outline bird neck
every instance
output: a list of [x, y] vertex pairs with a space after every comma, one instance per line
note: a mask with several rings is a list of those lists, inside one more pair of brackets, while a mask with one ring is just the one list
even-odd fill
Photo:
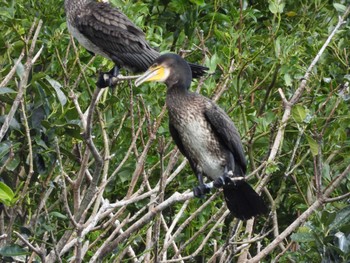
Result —
[[173, 84], [175, 85], [169, 86], [168, 85], [167, 92], [167, 97], [173, 97], [175, 98], [181, 96], [186, 96], [190, 93], [188, 89], [184, 86], [182, 85], [178, 85], [178, 83]]
[[168, 86], [166, 98], [166, 103], [168, 111], [170, 115], [174, 114], [178, 114], [180, 112], [184, 110], [183, 104], [187, 104], [188, 100], [190, 100], [190, 92], [185, 88], [181, 86], [182, 87], [172, 86], [170, 87]]

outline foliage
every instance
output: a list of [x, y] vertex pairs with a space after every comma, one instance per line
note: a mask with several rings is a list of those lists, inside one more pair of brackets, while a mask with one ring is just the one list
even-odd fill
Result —
[[[176, 255], [194, 261], [214, 262], [220, 258], [225, 262], [241, 260], [246, 248], [241, 242], [251, 239], [255, 240], [249, 248], [251, 256], [257, 255], [261, 246], [266, 247], [315, 203], [347, 168], [350, 160], [349, 69], [349, 21], [342, 25], [311, 71], [305, 90], [291, 109], [291, 116], [286, 123], [281, 122], [287, 109], [283, 99], [290, 100], [298, 89], [311, 63], [347, 8], [345, 1], [267, 1], [249, 1], [207, 0], [115, 0], [111, 1], [144, 30], [151, 45], [163, 52], [169, 51], [181, 53], [190, 61], [205, 64], [210, 68], [210, 75], [202, 81], [194, 82], [192, 89], [214, 99], [233, 119], [241, 134], [249, 161], [249, 182], [258, 186], [273, 212], [254, 221], [253, 235], [249, 237], [249, 225], [228, 217], [220, 192], [205, 199], [184, 198], [198, 181], [175, 148], [168, 131], [167, 117], [164, 113], [165, 89], [160, 85], [144, 85], [136, 90], [130, 81], [121, 82], [112, 90], [105, 90], [93, 113], [92, 140], [103, 160], [100, 164], [86, 140], [86, 116], [96, 89], [95, 84], [98, 73], [111, 69], [112, 63], [99, 56], [93, 57], [83, 48], [71, 41], [66, 25], [62, 1], [1, 1], [0, 10], [0, 82], [4, 80], [23, 53], [14, 75], [0, 90], [1, 127], [15, 102], [23, 83], [24, 94], [6, 132], [0, 140], [0, 181], [1, 221], [6, 223], [0, 227], [0, 255], [3, 260], [17, 260], [21, 257], [50, 262], [55, 255], [54, 248], [63, 247], [76, 237], [76, 242], [60, 255], [62, 262], [69, 262], [80, 253], [84, 262], [90, 260], [99, 249], [124, 233], [165, 201], [170, 200], [177, 191], [183, 198], [160, 210], [116, 246], [105, 260], [150, 261], [159, 257], [170, 260]], [[350, 181], [348, 173], [321, 205], [307, 217], [306, 222], [281, 241], [261, 262], [344, 262], [349, 261], [350, 234], [349, 199]], [[97, 187], [101, 190], [86, 211], [80, 211], [95, 174], [102, 168]], [[33, 65], [27, 64], [31, 43], [35, 43], [34, 56], [44, 47]], [[280, 130], [284, 132], [275, 156], [271, 158], [274, 143]], [[32, 25], [36, 18], [43, 21], [37, 41], [32, 36], [39, 23]], [[80, 212], [85, 212], [79, 222], [72, 223]], [[108, 201], [116, 207], [108, 207]]]

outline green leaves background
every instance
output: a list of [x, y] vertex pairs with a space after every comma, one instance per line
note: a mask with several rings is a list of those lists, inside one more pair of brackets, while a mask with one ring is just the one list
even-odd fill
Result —
[[[346, 1], [251, 1], [205, 0], [149, 0], [145, 1], [113, 0], [113, 4], [118, 7], [146, 32], [147, 38], [152, 45], [162, 52], [183, 52], [189, 61], [204, 64], [210, 68], [210, 76], [200, 85], [199, 92], [206, 96], [216, 98], [219, 105], [231, 116], [242, 136], [251, 172], [266, 162], [283, 113], [284, 107], [278, 88], [282, 89], [287, 99], [293, 95], [311, 62], [346, 8]], [[30, 171], [29, 148], [21, 110], [17, 111], [9, 129], [0, 143], [0, 200], [5, 207], [1, 215], [4, 220], [14, 219], [0, 231], [8, 234], [8, 239], [2, 240], [0, 254], [4, 258], [27, 253], [18, 246], [18, 238], [13, 231], [21, 231], [20, 226], [31, 230], [29, 240], [39, 244], [46, 232], [54, 233], [57, 241], [69, 227], [69, 218], [62, 202], [62, 172], [73, 180], [77, 177], [85, 147], [80, 116], [73, 97], [75, 96], [83, 114], [89, 107], [98, 72], [111, 69], [112, 63], [100, 57], [93, 58], [86, 50], [78, 45], [76, 54], [66, 28], [63, 1], [8, 1], [0, 0], [0, 81], [6, 77], [24, 47], [28, 52], [27, 36], [35, 17], [43, 20], [36, 50], [43, 46], [43, 51], [30, 73], [24, 101], [32, 146], [33, 172], [28, 189], [23, 193], [23, 185]], [[320, 166], [323, 188], [343, 171], [350, 161], [349, 140], [349, 22], [347, 21], [336, 35], [313, 70], [305, 92], [297, 105], [293, 107], [277, 157], [258, 175], [271, 174], [267, 187], [276, 210], [279, 230], [287, 228], [317, 197], [315, 181], [316, 165]], [[93, 134], [96, 147], [104, 152], [103, 129], [109, 136], [110, 163], [105, 172], [110, 177], [126, 155], [138, 129], [140, 134], [129, 156], [108, 184], [102, 196], [112, 201], [125, 198], [139, 157], [149, 137], [149, 130], [159, 117], [164, 104], [165, 88], [159, 85], [145, 85], [136, 90], [130, 82], [123, 82], [114, 89], [105, 93], [98, 104], [99, 116], [95, 118]], [[303, 226], [285, 242], [295, 244], [280, 258], [280, 262], [317, 262], [325, 261], [344, 262], [349, 261], [350, 226], [346, 216], [349, 210], [348, 196], [325, 204], [322, 211], [316, 211]], [[183, 157], [170, 158], [174, 145], [171, 141], [165, 115], [147, 154], [143, 174], [152, 186], [158, 184], [161, 171], [158, 143], [160, 136], [166, 139], [164, 166], [173, 161], [179, 166]], [[0, 126], [13, 103], [25, 67], [22, 61], [16, 69], [16, 76], [5, 86], [0, 86]], [[190, 239], [220, 208], [222, 201], [221, 196], [212, 201], [178, 237], [178, 245]], [[166, 198], [176, 191], [182, 193], [196, 185], [196, 179], [187, 165], [165, 189]], [[213, 233], [197, 258], [206, 261], [215, 253], [215, 247], [225, 245], [227, 226], [222, 226]], [[145, 253], [146, 225], [127, 242], [135, 243], [137, 256]], [[183, 249], [182, 255], [191, 255], [202, 244], [204, 236], [212, 225]], [[85, 238], [95, 244], [87, 255], [88, 259], [104, 240], [99, 238], [104, 231], [97, 229]], [[179, 222], [183, 222], [202, 205], [203, 200], [192, 199]], [[127, 206], [122, 218], [135, 213], [150, 203], [148, 199]], [[183, 204], [178, 204], [162, 212], [166, 223], [170, 223]], [[349, 176], [334, 192], [332, 197], [349, 194]], [[257, 219], [255, 234], [272, 224], [267, 217]], [[41, 201], [50, 188], [50, 194], [45, 203], [47, 213], [38, 210]], [[259, 242], [265, 247], [275, 237], [271, 233]], [[243, 225], [237, 233], [236, 241], [241, 241], [245, 231]], [[264, 260], [268, 263], [282, 251], [276, 250]], [[337, 236], [343, 236], [343, 247], [337, 243]], [[250, 177], [251, 184], [259, 182], [259, 177]], [[72, 251], [64, 255], [63, 262], [73, 255]], [[73, 206], [73, 194], [69, 193], [69, 205]], [[250, 248], [252, 254], [257, 254], [256, 245]], [[47, 248], [54, 246], [54, 241], [49, 239]], [[135, 188], [144, 187], [140, 179]], [[89, 173], [95, 164], [90, 159]], [[193, 84], [192, 89], [197, 90], [198, 82]], [[227, 81], [223, 92], [219, 89]], [[165, 237], [161, 232], [159, 243]], [[176, 253], [170, 248], [169, 255]], [[63, 168], [58, 165], [60, 158]], [[149, 118], [141, 121], [149, 113]]]

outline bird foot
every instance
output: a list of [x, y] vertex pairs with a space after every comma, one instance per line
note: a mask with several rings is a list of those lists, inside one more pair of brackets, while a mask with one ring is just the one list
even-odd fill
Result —
[[205, 194], [209, 193], [211, 189], [211, 187], [209, 185], [205, 184], [201, 184], [201, 185], [194, 187], [193, 190], [194, 196], [197, 197], [201, 198], [205, 196]]
[[224, 172], [224, 174], [217, 178], [213, 183], [214, 187], [219, 188], [220, 188], [232, 182], [231, 178], [229, 177], [233, 175], [232, 171], [228, 171], [230, 172]]
[[225, 184], [225, 177], [227, 176], [223, 175], [219, 177], [213, 182], [214, 186], [214, 187], [219, 188], [223, 187]]
[[109, 72], [101, 72], [99, 76], [98, 80], [96, 84], [100, 89], [107, 87], [111, 87], [111, 88], [115, 87], [115, 82], [114, 84], [113, 78], [115, 78], [118, 76], [119, 72], [119, 71], [118, 67], [114, 66]]

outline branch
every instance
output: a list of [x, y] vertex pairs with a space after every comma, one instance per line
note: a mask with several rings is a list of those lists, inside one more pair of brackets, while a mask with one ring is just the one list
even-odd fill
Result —
[[95, 168], [92, 180], [88, 189], [81, 203], [78, 211], [75, 217], [76, 221], [79, 221], [82, 215], [89, 205], [91, 201], [95, 195], [97, 190], [98, 181], [99, 181], [102, 169], [103, 160], [92, 139], [92, 133], [93, 113], [98, 102], [98, 99], [100, 95], [101, 89], [97, 88], [94, 93], [91, 101], [88, 113], [86, 125], [86, 129], [84, 133], [84, 136], [86, 143], [90, 150], [95, 160]]
[[[25, 48], [23, 48], [20, 55], [17, 59], [14, 65], [4, 79], [0, 84], [0, 87], [5, 87], [7, 84], [11, 79], [15, 73], [18, 66], [21, 62], [25, 54]], [[0, 140], [1, 142], [1, 138]]]
[[197, 248], [195, 252], [188, 256], [181, 258], [168, 260], [163, 262], [172, 262], [185, 261], [190, 260], [196, 257], [206, 244], [213, 233], [219, 225], [220, 225], [230, 212], [228, 211], [226, 207], [224, 203], [220, 210], [216, 213], [216, 216], [211, 218], [193, 237], [184, 244], [181, 246], [180, 250], [176, 253], [174, 257], [178, 256], [178, 253], [185, 248], [196, 235], [198, 235], [207, 228], [208, 225], [212, 223], [212, 221], [216, 221], [214, 225], [210, 229], [208, 233], [205, 237], [201, 243], [201, 245]]
[[[286, 99], [281, 89], [279, 89], [282, 99], [285, 105], [285, 111], [282, 118], [280, 127], [279, 127], [273, 146], [268, 159], [269, 161], [273, 161], [275, 158], [279, 149], [284, 135], [284, 131], [286, 124], [290, 117], [291, 111], [292, 106], [296, 104], [299, 100], [305, 90], [306, 84], [309, 79], [311, 72], [319, 60], [324, 51], [329, 44], [332, 39], [341, 26], [345, 23], [345, 19], [348, 15], [350, 11], [350, 6], [349, 6], [343, 16], [339, 18], [339, 20], [337, 24], [317, 54], [308, 68], [298, 88], [293, 95], [289, 102]], [[259, 185], [259, 191], [266, 182], [268, 177], [265, 177]]]
[[[182, 232], [189, 223], [197, 217], [199, 213], [201, 213], [204, 209], [206, 207], [216, 198], [219, 192], [218, 190], [217, 192], [210, 196], [210, 198], [203, 203], [195, 212], [191, 214], [191, 216], [186, 219], [178, 228], [172, 236], [173, 237], [169, 239], [165, 239], [163, 247], [161, 253], [165, 253], [170, 245], [170, 241], [171, 242], [175, 241], [175, 238], [182, 233]], [[167, 244], [165, 241], [168, 241]], [[181, 252], [176, 252], [179, 253]]]
[[324, 199], [326, 200], [323, 202], [327, 203], [339, 201], [347, 198], [350, 197], [350, 192], [348, 193], [347, 193], [343, 195], [337, 197], [331, 198]]
[[[74, 222], [79, 223], [84, 213], [87, 212], [88, 208], [92, 205], [92, 201], [95, 196], [97, 192], [97, 185], [101, 174], [102, 168], [103, 160], [94, 143], [92, 139], [92, 118], [99, 96], [101, 89], [97, 88], [94, 93], [91, 100], [90, 104], [87, 118], [85, 131], [83, 135], [87, 145], [91, 152], [95, 160], [95, 168], [92, 180], [89, 187], [86, 192], [78, 210], [74, 215]], [[70, 229], [66, 231], [57, 244], [56, 249], [60, 255], [62, 254], [62, 250], [66, 245], [74, 230]], [[47, 258], [48, 262], [55, 261], [55, 255], [52, 250]]]
[[45, 262], [45, 257], [44, 253], [39, 249], [41, 248], [35, 247], [24, 237], [19, 233], [17, 231], [13, 231], [26, 245], [41, 258], [42, 262], [45, 263], [46, 261]]
[[[29, 51], [27, 55], [27, 60], [24, 67], [24, 71], [22, 76], [20, 76], [20, 81], [18, 85], [18, 92], [16, 97], [9, 112], [6, 116], [3, 124], [0, 130], [0, 140], [1, 142], [8, 129], [16, 111], [17, 111], [19, 104], [22, 100], [25, 93], [28, 82], [28, 80], [32, 67], [35, 62], [33, 58], [35, 45], [36, 45], [38, 35], [40, 31], [42, 24], [42, 20], [39, 20], [35, 33], [33, 37]], [[42, 47], [34, 58], [37, 59], [42, 51]], [[36, 21], [34, 21], [31, 28], [34, 28]], [[22, 53], [18, 59], [22, 59]], [[16, 69], [18, 64], [16, 63], [14, 67]], [[3, 82], [7, 83], [6, 78]], [[28, 39], [29, 41], [30, 36], [29, 34]]]
[[[305, 89], [307, 81], [309, 80], [311, 72], [319, 60], [324, 51], [329, 44], [335, 34], [344, 23], [345, 19], [348, 15], [350, 11], [350, 7], [349, 5], [346, 11], [343, 16], [339, 18], [339, 20], [337, 24], [317, 54], [308, 68], [298, 88], [293, 95], [289, 102], [287, 101], [282, 90], [278, 89], [284, 103], [285, 110], [283, 114], [280, 126], [278, 129], [270, 154], [268, 158], [268, 163], [274, 161], [281, 146], [283, 141], [284, 136], [285, 128], [290, 117], [292, 108], [300, 99]], [[257, 192], [260, 192], [267, 183], [270, 178], [272, 174], [264, 176], [257, 187]], [[246, 233], [247, 232], [249, 237], [253, 231], [254, 219], [247, 221]], [[318, 208], [322, 204], [314, 204], [306, 211], [310, 211], [308, 213], [304, 212], [305, 218], [300, 220], [305, 220], [314, 210]], [[247, 252], [244, 256], [242, 254], [238, 262], [245, 261], [247, 256]], [[266, 250], [266, 248], [257, 255], [262, 255], [262, 252], [267, 253], [273, 250]], [[274, 249], [274, 247], [276, 246], [271, 243], [268, 247], [272, 245]], [[279, 235], [281, 236], [285, 231]], [[256, 262], [255, 260], [250, 262]], [[302, 222], [300, 221], [298, 225]], [[284, 239], [282, 238], [280, 241]]]
[[136, 222], [130, 227], [122, 234], [118, 236], [115, 240], [111, 241], [107, 246], [102, 249], [100, 254], [99, 259], [101, 259], [106, 256], [116, 248], [119, 244], [127, 239], [130, 235], [134, 233], [138, 230], [142, 228], [145, 224], [149, 223], [156, 215], [168, 207], [174, 204], [174, 203], [186, 201], [194, 196], [193, 193], [188, 190], [182, 194], [176, 192], [169, 198], [155, 207]]
[[273, 251], [276, 246], [283, 240], [286, 238], [296, 229], [309, 218], [312, 213], [320, 207], [322, 206], [326, 199], [349, 173], [350, 171], [350, 164], [341, 174], [332, 181], [326, 189], [321, 197], [319, 198], [303, 213], [288, 227], [277, 237], [264, 249], [258, 254], [246, 263], [252, 263], [259, 262], [263, 258]]

